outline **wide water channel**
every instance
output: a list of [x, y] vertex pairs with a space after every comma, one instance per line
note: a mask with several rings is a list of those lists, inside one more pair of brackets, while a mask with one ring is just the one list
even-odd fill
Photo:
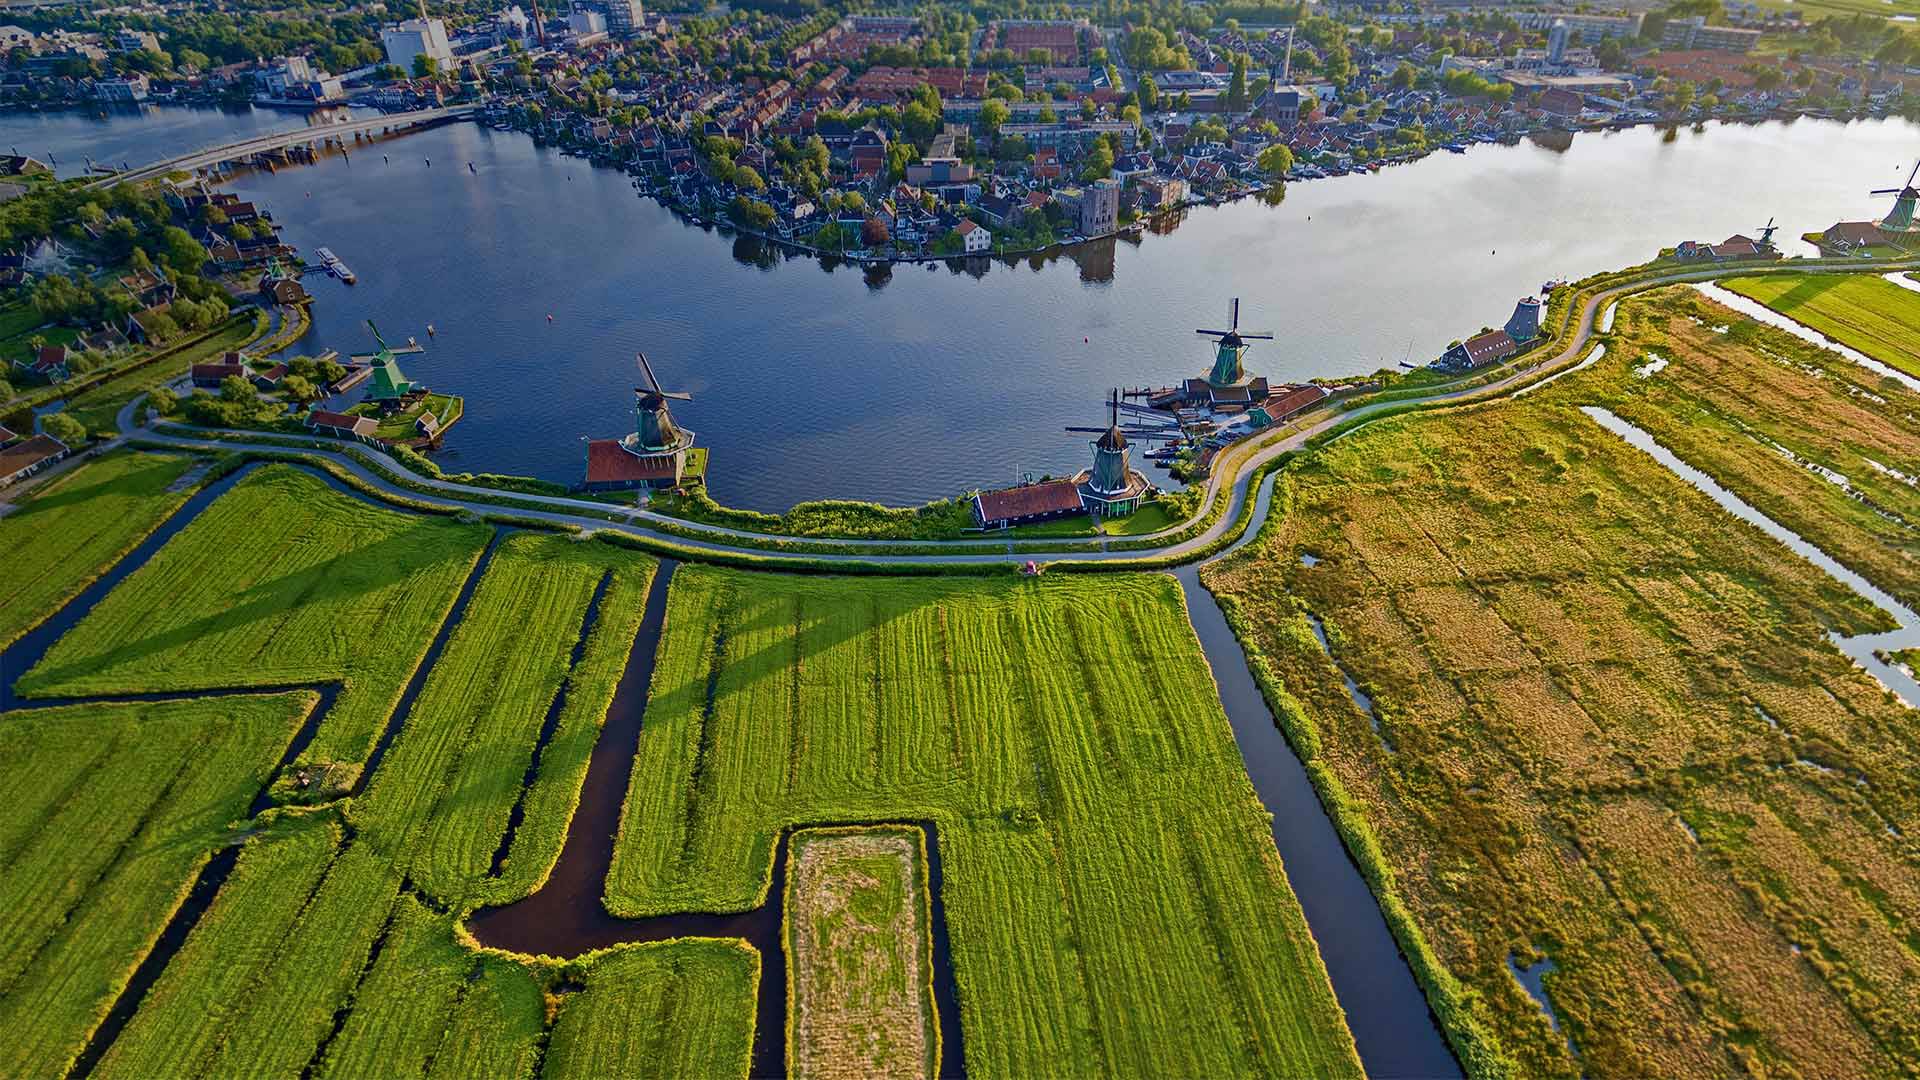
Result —
[[[454, 124], [306, 166], [236, 177], [231, 189], [270, 208], [305, 253], [326, 244], [359, 273], [356, 288], [313, 277], [316, 326], [300, 350], [364, 351], [370, 317], [391, 337], [417, 336], [429, 349], [403, 362], [408, 375], [467, 398], [467, 412], [442, 453], [446, 468], [579, 479], [585, 438], [630, 431], [635, 350], [645, 349], [666, 383], [695, 397], [675, 413], [713, 452], [711, 491], [725, 503], [775, 511], [804, 498], [847, 497], [906, 504], [1086, 465], [1087, 444], [1061, 427], [1098, 421], [1108, 386], [1162, 384], [1202, 369], [1207, 341], [1192, 332], [1221, 322], [1227, 298], [1243, 297], [1244, 323], [1280, 334], [1249, 353], [1249, 368], [1279, 379], [1353, 374], [1437, 355], [1451, 340], [1504, 321], [1515, 300], [1543, 282], [1642, 261], [1680, 239], [1720, 239], [1778, 218], [1787, 251], [1807, 251], [1798, 234], [1879, 210], [1867, 191], [1902, 179], [1920, 132], [1905, 121], [1805, 122], [1582, 134], [1554, 145], [1483, 146], [1368, 175], [1292, 184], [1279, 207], [1252, 201], [1189, 211], [1168, 233], [1084, 246], [1055, 258], [869, 271], [771, 252], [761, 243], [688, 224], [633, 191], [628, 177], [474, 124]], [[300, 124], [292, 115], [151, 109], [144, 114], [11, 114], [0, 117], [0, 142], [78, 162], [81, 153], [136, 163], [260, 128]]]

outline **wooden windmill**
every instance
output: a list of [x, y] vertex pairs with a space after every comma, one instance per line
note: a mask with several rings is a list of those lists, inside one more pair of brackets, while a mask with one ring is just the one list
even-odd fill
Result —
[[1273, 340], [1273, 333], [1244, 331], [1238, 329], [1240, 299], [1234, 298], [1229, 303], [1229, 328], [1225, 330], [1198, 329], [1197, 334], [1219, 338], [1215, 360], [1206, 379], [1214, 388], [1238, 385], [1247, 380], [1242, 361], [1250, 340]]
[[646, 454], [662, 454], [685, 450], [692, 445], [694, 437], [692, 432], [681, 429], [674, 423], [667, 404], [669, 400], [691, 402], [691, 394], [664, 390], [657, 379], [644, 353], [636, 353], [638, 364], [647, 385], [635, 387], [636, 401], [635, 409], [637, 422], [636, 431], [637, 451]]
[[1920, 193], [1914, 186], [1916, 177], [1920, 177], [1920, 161], [1917, 161], [1905, 184], [1899, 188], [1881, 189], [1869, 193], [1874, 196], [1895, 195], [1895, 203], [1888, 215], [1876, 223], [1878, 229], [1890, 234], [1903, 234], [1920, 232], [1920, 224], [1916, 223], [1916, 203], [1920, 203]]

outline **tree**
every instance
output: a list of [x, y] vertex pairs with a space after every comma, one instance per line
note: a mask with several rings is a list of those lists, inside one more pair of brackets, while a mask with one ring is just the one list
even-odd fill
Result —
[[1247, 71], [1248, 67], [1246, 53], [1235, 53], [1232, 62], [1232, 71], [1227, 96], [1227, 103], [1230, 111], [1237, 112], [1244, 110], [1248, 103]]
[[1087, 154], [1081, 174], [1082, 181], [1088, 183], [1107, 177], [1112, 171], [1115, 159], [1114, 153], [1106, 139], [1103, 138], [1095, 142]]
[[736, 196], [730, 208], [730, 213], [734, 221], [744, 227], [763, 231], [773, 225], [776, 217], [775, 211], [766, 203], [749, 198], [743, 194]]
[[160, 234], [159, 256], [172, 269], [188, 276], [197, 276], [209, 257], [206, 249], [185, 230], [175, 226], [167, 226]]
[[991, 136], [997, 134], [999, 130], [1010, 118], [1010, 110], [1003, 101], [996, 99], [989, 99], [982, 106], [980, 114], [980, 122], [985, 133]]
[[1159, 103], [1159, 95], [1157, 86], [1151, 76], [1143, 74], [1140, 78], [1138, 86], [1138, 93], [1141, 109], [1145, 112], [1152, 112], [1157, 110]]
[[868, 217], [861, 225], [861, 238], [863, 246], [870, 248], [884, 247], [890, 241], [890, 234], [885, 222], [878, 217]]
[[179, 408], [179, 398], [169, 387], [161, 386], [148, 393], [148, 405], [162, 415], [172, 415]]
[[733, 174], [733, 184], [742, 191], [757, 192], [765, 191], [767, 185], [757, 171], [748, 166], [740, 165], [735, 168]]
[[81, 422], [62, 412], [57, 412], [43, 416], [40, 422], [43, 433], [59, 441], [70, 448], [78, 447], [86, 442], [88, 437], [85, 427]]
[[1261, 151], [1257, 157], [1256, 162], [1260, 169], [1268, 175], [1276, 177], [1283, 176], [1294, 167], [1294, 157], [1290, 148], [1284, 144], [1275, 144]]
[[220, 385], [220, 397], [222, 401], [230, 403], [241, 403], [257, 400], [258, 396], [251, 382], [241, 375], [229, 375], [222, 379]]
[[1391, 78], [1391, 84], [1395, 89], [1404, 90], [1412, 88], [1418, 77], [1418, 73], [1412, 64], [1402, 61], [1395, 70]]
[[431, 79], [437, 76], [439, 72], [437, 59], [422, 53], [414, 57], [412, 68], [414, 77], [424, 79]]
[[320, 396], [318, 389], [311, 379], [300, 375], [290, 374], [281, 380], [280, 388], [291, 401], [303, 403], [314, 400]]

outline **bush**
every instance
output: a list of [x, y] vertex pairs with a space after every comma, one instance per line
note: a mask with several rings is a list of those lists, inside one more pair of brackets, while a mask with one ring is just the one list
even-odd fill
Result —
[[53, 413], [42, 417], [41, 426], [44, 433], [71, 448], [76, 448], [84, 444], [88, 438], [85, 426], [79, 421], [63, 413]]

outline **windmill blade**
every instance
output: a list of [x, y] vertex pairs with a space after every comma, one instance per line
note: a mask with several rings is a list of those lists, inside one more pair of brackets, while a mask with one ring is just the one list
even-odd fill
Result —
[[1063, 429], [1068, 432], [1104, 434], [1108, 429], [1103, 427], [1069, 426]]
[[1915, 178], [1920, 176], [1920, 159], [1917, 159], [1914, 169], [1910, 173], [1909, 178], [1905, 186], [1909, 188], [1913, 186]]
[[655, 393], [661, 393], [661, 387], [643, 352], [637, 352], [636, 357], [649, 385]]
[[1235, 332], [1231, 330], [1217, 330], [1199, 329], [1194, 332], [1201, 335], [1221, 337], [1227, 336]]
[[1889, 195], [1898, 195], [1905, 189], [1896, 187], [1895, 189], [1881, 189], [1869, 192], [1871, 196]]
[[692, 395], [684, 392], [675, 392], [657, 391], [658, 395], [663, 398], [680, 401], [689, 402], [693, 400]]
[[1276, 335], [1268, 333], [1240, 332], [1238, 336], [1245, 340], [1273, 340]]
[[1230, 327], [1237, 329], [1240, 304], [1240, 299], [1236, 297], [1231, 300], [1229, 312], [1230, 315], [1229, 322]]

